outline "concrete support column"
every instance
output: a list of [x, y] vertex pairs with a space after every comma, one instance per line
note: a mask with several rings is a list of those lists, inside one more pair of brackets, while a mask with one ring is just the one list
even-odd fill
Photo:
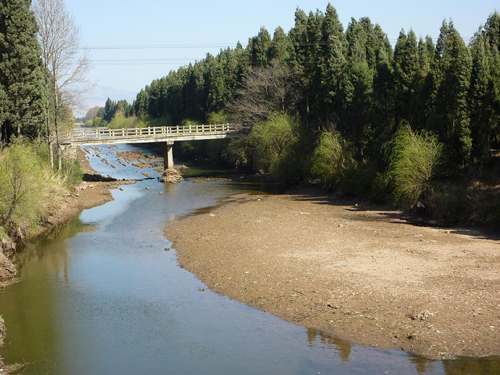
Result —
[[172, 141], [166, 141], [164, 145], [164, 170], [171, 169], [175, 168], [174, 167], [173, 156], [173, 146], [174, 142]]

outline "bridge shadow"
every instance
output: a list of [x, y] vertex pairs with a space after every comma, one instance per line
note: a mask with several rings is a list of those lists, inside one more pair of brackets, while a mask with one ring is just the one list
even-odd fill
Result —
[[406, 212], [402, 211], [391, 205], [378, 203], [365, 198], [356, 198], [339, 196], [338, 194], [328, 194], [316, 188], [298, 188], [287, 191], [288, 195], [292, 196], [295, 200], [314, 204], [339, 207], [349, 212], [365, 213], [375, 213], [368, 215], [358, 215], [355, 220], [368, 222], [385, 221], [394, 224], [399, 224], [416, 226], [421, 227], [431, 227], [449, 231], [450, 233], [464, 235], [487, 240], [500, 241], [500, 233], [497, 228], [487, 227], [472, 227], [439, 223], [432, 223], [429, 217], [420, 217], [414, 213]]
[[117, 179], [110, 177], [106, 177], [99, 174], [95, 174], [85, 173], [84, 172], [82, 180], [86, 182], [113, 182], [118, 181]]

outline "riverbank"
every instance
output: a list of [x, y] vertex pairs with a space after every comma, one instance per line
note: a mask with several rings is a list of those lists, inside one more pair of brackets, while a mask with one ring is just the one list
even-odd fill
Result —
[[188, 217], [167, 226], [165, 234], [177, 248], [180, 265], [196, 275], [213, 290], [299, 325], [325, 332], [359, 344], [383, 348], [399, 348], [435, 359], [469, 356], [500, 355], [498, 332], [500, 328], [500, 240], [471, 229], [420, 227], [407, 223], [400, 212], [389, 208], [336, 199], [314, 190], [299, 190], [280, 196], [235, 196], [225, 204], [205, 214]]
[[[66, 222], [77, 215], [83, 210], [98, 206], [113, 200], [110, 190], [120, 184], [127, 183], [122, 181], [102, 182], [98, 181], [89, 182], [83, 181], [72, 190], [74, 191], [69, 192], [62, 204], [48, 214], [43, 223], [42, 221], [29, 235], [22, 235], [22, 241], [35, 237], [56, 226]], [[15, 252], [18, 245], [13, 239], [6, 238], [1, 241], [0, 252], [0, 291], [9, 285], [16, 282], [16, 278], [17, 270], [14, 263], [10, 259]], [[92, 168], [83, 151], [78, 148], [77, 155], [84, 173], [90, 175], [95, 175], [96, 173]], [[19, 368], [17, 365], [5, 367], [0, 356], [0, 370], [3, 369], [3, 373], [8, 373]], [[5, 334], [5, 328], [3, 325], [3, 321], [0, 316], [0, 347], [2, 346]]]

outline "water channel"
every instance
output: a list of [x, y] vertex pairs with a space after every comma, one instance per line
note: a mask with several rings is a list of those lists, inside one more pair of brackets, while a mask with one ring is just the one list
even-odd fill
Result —
[[[288, 374], [467, 374], [494, 373], [500, 369], [500, 359], [461, 359], [453, 361], [431, 361], [395, 350], [380, 350], [353, 345], [348, 342], [297, 326], [212, 292], [193, 275], [178, 266], [175, 252], [163, 250], [173, 245], [161, 235], [165, 222], [217, 204], [219, 200], [241, 191], [258, 191], [259, 187], [225, 182], [196, 183], [185, 181], [177, 185], [167, 185], [149, 179], [111, 191], [115, 200], [102, 206], [82, 212], [80, 216], [26, 247], [17, 258], [21, 269], [21, 281], [0, 293], [0, 313], [5, 319], [8, 334], [2, 355], [8, 363], [27, 363], [21, 374]], [[129, 164], [125, 167], [116, 162], [116, 150], [135, 150], [139, 147], [123, 145], [116, 147], [100, 147], [100, 156], [106, 156], [115, 169], [105, 164], [94, 153], [90, 158], [92, 166], [99, 172], [119, 178], [141, 178], [144, 171], [155, 175], [154, 170], [143, 170]]]

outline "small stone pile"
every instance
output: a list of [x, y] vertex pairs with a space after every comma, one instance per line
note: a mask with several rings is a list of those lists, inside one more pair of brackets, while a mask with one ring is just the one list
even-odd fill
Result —
[[176, 169], [168, 169], [162, 174], [163, 175], [159, 178], [161, 182], [172, 183], [177, 183], [182, 182], [183, 178], [180, 172]]

